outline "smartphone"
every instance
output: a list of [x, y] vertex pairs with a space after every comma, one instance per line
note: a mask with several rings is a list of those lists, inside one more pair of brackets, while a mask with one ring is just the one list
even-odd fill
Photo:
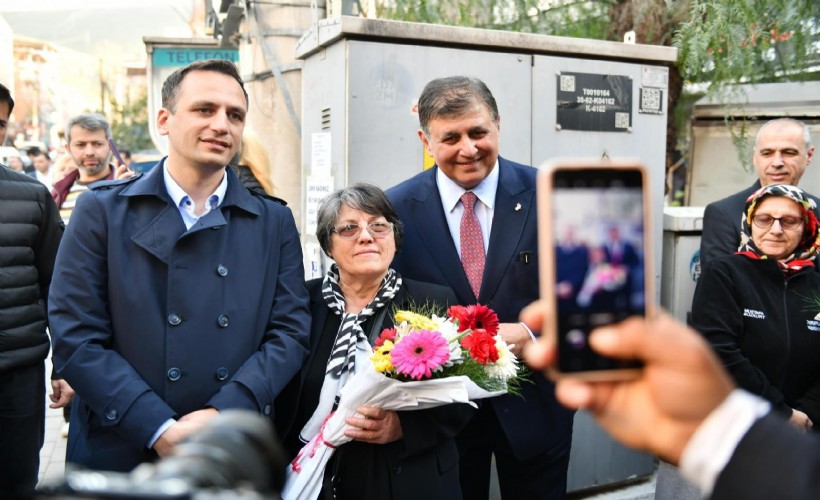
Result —
[[589, 347], [588, 336], [595, 328], [619, 322], [631, 316], [651, 316], [654, 297], [651, 246], [650, 201], [646, 168], [637, 161], [566, 160], [548, 162], [540, 168], [537, 183], [539, 226], [539, 260], [541, 296], [551, 302], [553, 314], [549, 314], [542, 333], [553, 337], [557, 358], [549, 372], [553, 378], [572, 376], [594, 380], [618, 380], [637, 376], [642, 366], [641, 361], [614, 359], [599, 355]]
[[109, 137], [108, 142], [111, 150], [113, 154], [117, 160], [119, 162], [117, 166], [122, 165], [126, 165], [126, 163], [122, 157], [113, 139]]

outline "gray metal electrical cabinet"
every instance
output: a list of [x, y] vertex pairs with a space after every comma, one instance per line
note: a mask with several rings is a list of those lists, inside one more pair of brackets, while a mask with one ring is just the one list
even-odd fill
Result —
[[704, 214], [704, 207], [686, 207], [665, 207], [663, 217], [663, 252], [664, 258], [661, 285], [661, 306], [682, 322], [689, 323], [693, 296], [697, 281], [701, 274], [700, 253], [700, 245]]
[[[302, 162], [306, 204], [302, 224], [308, 269], [322, 268], [313, 229], [316, 204], [324, 193], [364, 180], [388, 188], [433, 165], [417, 136], [418, 120], [414, 105], [425, 84], [435, 78], [462, 74], [482, 78], [496, 97], [500, 115], [500, 154], [511, 160], [536, 166], [549, 159], [560, 157], [628, 157], [640, 159], [649, 169], [653, 200], [656, 291], [660, 288], [661, 226], [665, 161], [668, 67], [676, 62], [677, 52], [673, 48], [369, 19], [345, 17], [320, 21], [304, 35], [297, 46], [297, 57], [304, 60], [302, 99]], [[611, 440], [587, 415], [576, 416], [568, 489], [574, 491], [611, 484], [652, 474], [654, 458], [626, 449]]]

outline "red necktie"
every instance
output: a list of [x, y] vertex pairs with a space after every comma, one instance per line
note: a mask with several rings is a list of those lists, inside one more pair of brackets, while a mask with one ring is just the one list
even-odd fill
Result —
[[485, 253], [481, 228], [474, 209], [477, 198], [474, 192], [466, 192], [461, 197], [461, 201], [464, 208], [460, 225], [460, 240], [462, 265], [474, 294], [478, 298], [485, 264]]

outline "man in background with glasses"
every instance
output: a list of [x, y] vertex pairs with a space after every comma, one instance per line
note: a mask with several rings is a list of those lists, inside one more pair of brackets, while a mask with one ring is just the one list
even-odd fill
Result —
[[[778, 118], [765, 123], [758, 131], [754, 147], [753, 162], [758, 179], [751, 187], [708, 205], [705, 210], [704, 215], [700, 251], [701, 264], [702, 268], [720, 256], [737, 252], [740, 242], [741, 221], [747, 199], [760, 187], [775, 184], [788, 184], [797, 186], [807, 167], [811, 162], [815, 148], [811, 144], [810, 129], [802, 122], [791, 118]], [[820, 203], [815, 196], [811, 196], [820, 208]], [[820, 216], [819, 209], [815, 209], [815, 214]], [[818, 188], [811, 185], [810, 191]]]

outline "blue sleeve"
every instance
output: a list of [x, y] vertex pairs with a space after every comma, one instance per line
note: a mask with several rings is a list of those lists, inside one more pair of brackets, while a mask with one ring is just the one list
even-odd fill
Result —
[[115, 428], [122, 436], [138, 447], [144, 447], [156, 430], [167, 420], [176, 416], [174, 411], [154, 392], [128, 361], [112, 348], [114, 338], [108, 304], [108, 224], [106, 207], [100, 202], [95, 191], [89, 191], [79, 197], [72, 214], [72, 219], [58, 250], [49, 298], [49, 317], [53, 343], [53, 359], [56, 372], [70, 384], [82, 401], [97, 415], [102, 426]]
[[261, 348], [245, 362], [230, 382], [226, 384], [211, 399], [207, 405], [217, 409], [240, 408], [263, 412], [266, 416], [272, 413], [274, 399], [300, 369], [308, 353], [310, 325], [310, 316], [308, 306], [308, 297], [304, 282], [304, 273], [301, 246], [295, 224], [290, 210], [282, 208], [278, 213], [287, 214], [278, 217], [278, 230], [273, 233], [281, 235], [280, 250], [278, 254], [278, 274], [274, 301], [271, 305], [267, 327]]

